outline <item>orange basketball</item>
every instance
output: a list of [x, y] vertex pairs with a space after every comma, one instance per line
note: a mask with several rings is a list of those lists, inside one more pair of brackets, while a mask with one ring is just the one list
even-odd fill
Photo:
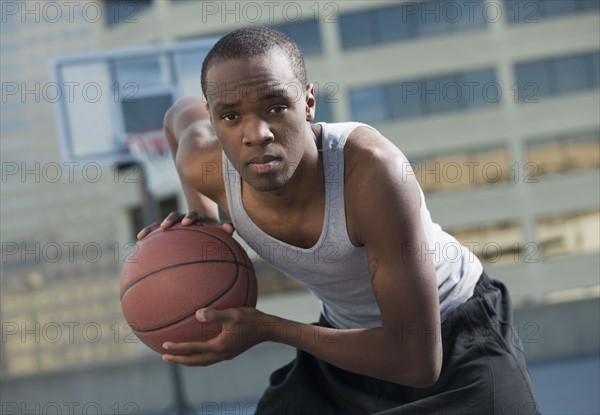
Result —
[[138, 338], [148, 346], [159, 353], [168, 353], [161, 347], [165, 341], [176, 342], [205, 341], [218, 335], [221, 331], [221, 324], [199, 322], [194, 315], [198, 309], [206, 307], [221, 309], [236, 307], [255, 307], [257, 298], [257, 284], [253, 266], [244, 249], [230, 236], [219, 228], [210, 225], [198, 224], [186, 226], [176, 224], [165, 230], [158, 228], [137, 243], [133, 252], [128, 256], [122, 272], [120, 291], [121, 307], [126, 320]]

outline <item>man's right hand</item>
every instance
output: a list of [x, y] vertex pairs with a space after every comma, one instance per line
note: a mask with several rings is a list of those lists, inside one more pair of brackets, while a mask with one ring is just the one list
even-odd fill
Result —
[[190, 211], [189, 213], [185, 214], [177, 212], [172, 212], [161, 222], [156, 222], [142, 229], [137, 235], [137, 239], [140, 240], [159, 227], [166, 229], [179, 222], [185, 226], [200, 222], [212, 225], [213, 226], [219, 227], [228, 234], [232, 235], [234, 231], [233, 225], [230, 223], [221, 223], [209, 218], [208, 218], [199, 212], [195, 211]]

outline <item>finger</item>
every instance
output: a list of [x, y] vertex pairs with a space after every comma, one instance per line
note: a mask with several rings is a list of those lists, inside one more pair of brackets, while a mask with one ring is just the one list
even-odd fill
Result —
[[222, 226], [222, 230], [224, 231], [231, 236], [234, 233], [235, 229], [232, 223], [223, 223]]
[[192, 211], [185, 215], [185, 217], [181, 220], [182, 225], [190, 225], [194, 223], [199, 220], [202, 216], [201, 214], [196, 211]]
[[182, 220], [183, 216], [183, 214], [178, 212], [171, 212], [160, 224], [161, 228], [166, 229], [170, 227], [174, 224]]
[[184, 342], [178, 343], [170, 342], [166, 342], [162, 344], [163, 349], [167, 351], [166, 354], [183, 355], [192, 355], [204, 353], [216, 353], [220, 351], [218, 348], [219, 342], [218, 337], [205, 341], [193, 342]]
[[157, 222], [156, 222], [152, 224], [146, 227], [145, 226], [142, 230], [141, 229], [137, 235], [137, 239], [139, 240], [143, 239], [143, 238], [154, 230], [158, 228], [161, 225]]
[[209, 353], [211, 354], [201, 354], [183, 355], [179, 355], [163, 354], [162, 359], [168, 362], [190, 366], [207, 366], [225, 360], [220, 356], [215, 354]]
[[201, 322], [208, 323], [224, 323], [235, 318], [234, 313], [235, 313], [235, 309], [220, 310], [208, 308], [204, 308], [196, 311], [196, 319]]

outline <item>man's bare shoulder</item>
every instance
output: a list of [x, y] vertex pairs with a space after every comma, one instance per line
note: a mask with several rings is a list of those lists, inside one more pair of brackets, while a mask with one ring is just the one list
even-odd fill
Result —
[[175, 141], [177, 151], [176, 158], [180, 158], [178, 154], [185, 152], [186, 154], [193, 153], [194, 158], [200, 157], [205, 160], [220, 157], [220, 152], [221, 148], [210, 122], [210, 117], [206, 105], [206, 101], [200, 97], [185, 97], [179, 99], [175, 103], [165, 114], [164, 124], [167, 134], [171, 140]]
[[386, 167], [386, 165], [407, 162], [407, 159], [397, 146], [377, 131], [366, 126], [361, 126], [352, 131], [348, 137], [344, 149], [346, 171], [351, 172], [357, 169], [361, 169], [364, 173], [364, 168], [377, 168]]
[[411, 169], [407, 159], [397, 146], [377, 131], [364, 125], [353, 130], [348, 137], [344, 149], [345, 188], [348, 190], [347, 194], [364, 195], [375, 187], [388, 186], [396, 187], [400, 191], [407, 186], [395, 186], [399, 184], [403, 184], [410, 180]]
[[182, 132], [189, 128], [190, 126], [199, 122], [210, 122], [210, 117], [207, 109], [205, 100], [200, 97], [184, 97], [177, 100], [167, 111], [164, 118], [164, 126], [177, 138], [181, 137]]
[[178, 147], [176, 157], [177, 165], [182, 160], [195, 160], [221, 162], [221, 146], [210, 123], [205, 121], [198, 121], [181, 132], [178, 137]]

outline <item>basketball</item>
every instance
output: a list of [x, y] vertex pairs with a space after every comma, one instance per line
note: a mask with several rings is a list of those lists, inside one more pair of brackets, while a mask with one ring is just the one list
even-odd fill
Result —
[[176, 342], [206, 341], [221, 333], [221, 324], [199, 322], [195, 317], [195, 311], [205, 307], [224, 309], [235, 307], [255, 307], [257, 298], [257, 284], [253, 266], [244, 249], [229, 235], [218, 227], [201, 224], [187, 225], [176, 224], [165, 230], [158, 228], [137, 243], [134, 249], [127, 258], [122, 271], [120, 289], [121, 308], [126, 320], [136, 336], [149, 347], [159, 353], [167, 353], [161, 346], [165, 341]]

